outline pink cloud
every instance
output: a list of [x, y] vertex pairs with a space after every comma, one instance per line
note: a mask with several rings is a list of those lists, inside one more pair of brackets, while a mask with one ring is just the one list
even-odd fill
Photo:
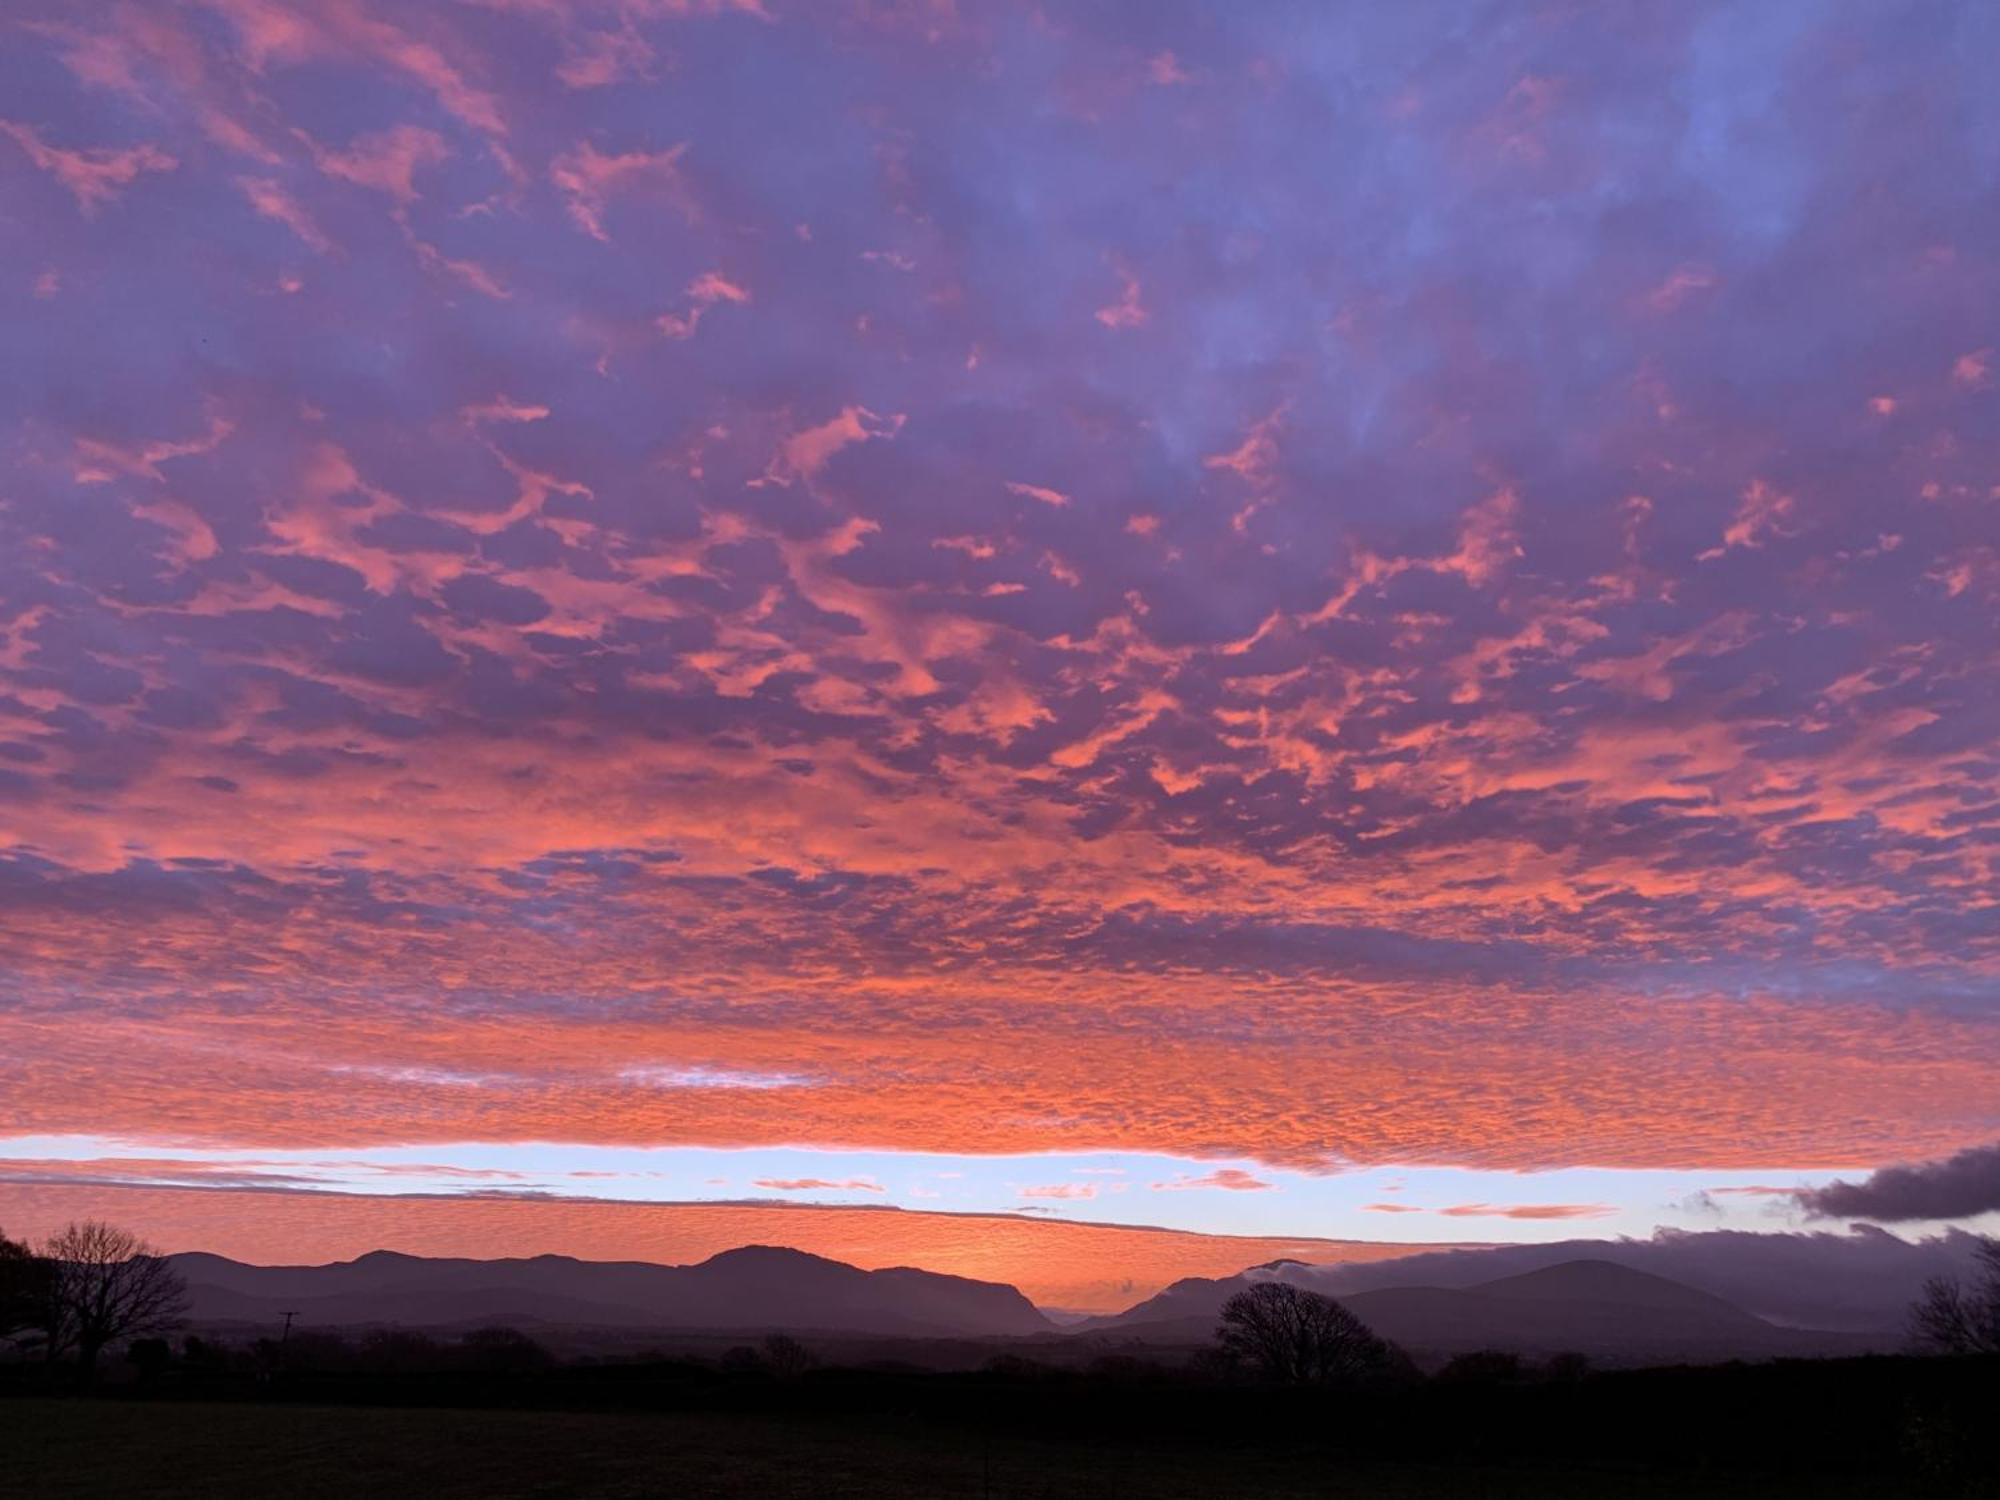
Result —
[[1204, 468], [1233, 472], [1246, 482], [1260, 484], [1269, 482], [1273, 476], [1277, 457], [1277, 433], [1286, 411], [1281, 407], [1255, 424], [1235, 449], [1207, 456], [1202, 460]]
[[1713, 271], [1697, 266], [1685, 266], [1676, 269], [1661, 283], [1646, 294], [1645, 301], [1648, 308], [1655, 313], [1666, 313], [1675, 310], [1699, 293], [1713, 289], [1718, 283]]
[[1113, 302], [1098, 308], [1094, 315], [1100, 324], [1115, 331], [1141, 327], [1149, 321], [1150, 315], [1144, 304], [1141, 285], [1137, 277], [1121, 264], [1114, 264], [1121, 291]]
[[127, 446], [81, 435], [74, 440], [75, 454], [73, 477], [78, 484], [103, 484], [120, 475], [142, 478], [156, 484], [164, 484], [168, 478], [159, 466], [167, 461], [210, 453], [232, 436], [236, 424], [219, 415], [211, 414], [205, 433], [198, 437], [176, 440], [159, 440]]
[[1451, 1217], [1497, 1217], [1515, 1220], [1562, 1220], [1601, 1217], [1616, 1212], [1614, 1206], [1599, 1204], [1538, 1204], [1498, 1206], [1479, 1203], [1452, 1206], [1437, 1210], [1441, 1215]]
[[905, 420], [900, 414], [884, 418], [863, 407], [850, 405], [828, 421], [790, 435], [780, 445], [764, 476], [764, 482], [785, 485], [814, 477], [841, 449], [873, 439], [894, 436]]
[[1200, 1189], [1218, 1189], [1234, 1191], [1270, 1190], [1274, 1184], [1257, 1178], [1249, 1172], [1234, 1168], [1221, 1168], [1200, 1177], [1181, 1176], [1171, 1180], [1152, 1183], [1153, 1189], [1170, 1191]]
[[606, 242], [610, 238], [603, 221], [610, 196], [651, 180], [688, 214], [693, 210], [678, 165], [687, 148], [684, 143], [656, 152], [635, 151], [621, 154], [602, 153], [587, 139], [552, 161], [548, 175], [567, 201], [569, 214], [576, 225], [594, 238]]
[[419, 197], [414, 178], [419, 168], [441, 164], [451, 155], [446, 142], [435, 131], [401, 124], [391, 129], [358, 137], [344, 151], [319, 149], [314, 153], [320, 169], [328, 175], [390, 196], [401, 205], [413, 202]]
[[509, 300], [512, 294], [502, 281], [484, 266], [472, 260], [448, 256], [431, 243], [412, 236], [410, 242], [419, 262], [427, 271], [442, 272], [494, 300]]
[[770, 1190], [788, 1192], [815, 1191], [864, 1191], [880, 1193], [886, 1191], [881, 1185], [870, 1180], [857, 1178], [837, 1181], [816, 1178], [776, 1179], [754, 1179], [754, 1186]]
[[1053, 507], [1064, 507], [1070, 504], [1070, 497], [1062, 492], [1052, 488], [1014, 481], [1008, 481], [1005, 487], [1011, 492]]
[[516, 424], [542, 421], [549, 417], [551, 409], [543, 405], [516, 403], [503, 394], [488, 402], [461, 407], [461, 415], [467, 422], [476, 424], [490, 422]]
[[89, 217], [142, 174], [171, 172], [179, 166], [176, 158], [148, 143], [126, 148], [91, 148], [69, 149], [48, 145], [32, 127], [0, 118], [0, 133], [13, 138], [37, 168], [54, 176], [74, 196], [82, 213]]
[[1027, 1186], [1019, 1189], [1018, 1196], [1025, 1199], [1090, 1200], [1098, 1196], [1098, 1185], [1094, 1183], [1079, 1183], [1072, 1182], [1046, 1185]]
[[693, 335], [706, 311], [717, 303], [745, 304], [752, 300], [748, 291], [717, 272], [711, 271], [695, 279], [687, 288], [690, 304], [685, 312], [664, 314], [655, 321], [664, 334], [673, 338], [686, 338]]
[[1755, 479], [1744, 491], [1734, 517], [1725, 530], [1721, 546], [1699, 553], [1697, 561], [1710, 561], [1735, 548], [1758, 548], [1771, 538], [1794, 535], [1796, 530], [1796, 503], [1793, 496], [1782, 493], [1762, 479]]
[[473, 129], [498, 137], [507, 133], [496, 94], [474, 84], [448, 57], [440, 41], [427, 39], [384, 19], [359, 0], [315, 0], [308, 6], [282, 0], [201, 0], [202, 4], [227, 16], [236, 28], [246, 64], [258, 73], [274, 62], [290, 66], [319, 57], [357, 56], [382, 65], [428, 90], [442, 108]]
[[274, 179], [245, 176], [236, 179], [237, 185], [258, 214], [283, 225], [316, 253], [327, 254], [333, 246], [303, 206]]

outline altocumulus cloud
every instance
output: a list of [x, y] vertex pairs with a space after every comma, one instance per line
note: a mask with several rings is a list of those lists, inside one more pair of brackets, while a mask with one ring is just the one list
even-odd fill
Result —
[[[529, 1140], [653, 1146], [819, 1144], [952, 1154], [1124, 1151], [1303, 1172], [1348, 1165], [1593, 1166], [1753, 1171], [1932, 1160], [1987, 1140], [2000, 1066], [2000, 931], [1987, 908], [2000, 720], [1989, 684], [2000, 569], [1992, 538], [2000, 99], [1985, 81], [1992, 7], [1672, 5], [1640, 29], [1600, 6], [1560, 28], [1494, 25], [1484, 0], [1441, 0], [1416, 27], [1394, 8], [1103, 0], [1047, 25], [1031, 7], [965, 0], [910, 28], [900, 6], [368, 0], [8, 0], [0, 252], [10, 358], [0, 380], [0, 1087], [10, 1131], [119, 1140], [174, 1130], [245, 1154]], [[1690, 123], [1760, 122], [1726, 154], [1688, 150]]]

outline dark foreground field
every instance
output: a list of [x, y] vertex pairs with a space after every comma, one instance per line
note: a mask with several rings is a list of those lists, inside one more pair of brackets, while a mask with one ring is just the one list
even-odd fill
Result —
[[1815, 1474], [1792, 1485], [1770, 1473], [1649, 1476], [1624, 1470], [1339, 1461], [1316, 1447], [1214, 1448], [1182, 1443], [1148, 1450], [1127, 1444], [1004, 1438], [886, 1417], [856, 1420], [797, 1414], [552, 1412], [349, 1408], [232, 1403], [25, 1399], [0, 1403], [5, 1457], [0, 1492], [24, 1497], [193, 1495], [218, 1497], [423, 1496], [792, 1496], [987, 1497], [1458, 1496], [1902, 1495], [1919, 1492], [1892, 1478]]
[[2000, 1500], [2000, 1359], [1861, 1358], [1603, 1372], [1489, 1361], [1456, 1375], [1405, 1376], [1366, 1387], [1271, 1387], [1200, 1371], [1110, 1358], [1088, 1369], [1062, 1369], [1004, 1356], [979, 1372], [942, 1373], [914, 1368], [782, 1370], [761, 1358], [520, 1365], [510, 1370], [435, 1367], [444, 1350], [427, 1344], [424, 1368], [296, 1368], [313, 1346], [301, 1341], [284, 1371], [243, 1359], [118, 1368], [94, 1394], [29, 1366], [0, 1381], [0, 1496], [316, 1497], [321, 1496], [963, 1496], [989, 1500], [1080, 1497], [1315, 1496], [1928, 1496], [1946, 1500]]

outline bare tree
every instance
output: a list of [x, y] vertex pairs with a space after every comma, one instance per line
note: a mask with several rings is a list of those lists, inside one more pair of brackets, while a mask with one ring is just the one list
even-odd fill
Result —
[[48, 1264], [51, 1281], [47, 1327], [51, 1358], [74, 1348], [85, 1380], [92, 1379], [100, 1351], [117, 1338], [160, 1331], [178, 1322], [186, 1306], [185, 1283], [158, 1251], [129, 1232], [95, 1220], [71, 1224], [45, 1243], [40, 1254]]
[[811, 1350], [797, 1339], [787, 1334], [775, 1333], [764, 1339], [761, 1352], [765, 1362], [776, 1377], [782, 1380], [798, 1379], [818, 1363]]
[[49, 1266], [25, 1245], [11, 1240], [0, 1232], [0, 1340], [10, 1339], [27, 1331], [41, 1329], [47, 1313], [49, 1285]]
[[1911, 1309], [1912, 1329], [1918, 1343], [1938, 1352], [1953, 1354], [2000, 1354], [2000, 1240], [1984, 1237], [1973, 1253], [1981, 1266], [1976, 1281], [1970, 1288], [1951, 1277], [1933, 1278], [1925, 1284], [1923, 1294]]
[[1282, 1282], [1265, 1280], [1231, 1296], [1223, 1306], [1216, 1336], [1226, 1354], [1255, 1368], [1266, 1378], [1284, 1384], [1322, 1384], [1362, 1378], [1387, 1371], [1395, 1359], [1390, 1346], [1334, 1299]]

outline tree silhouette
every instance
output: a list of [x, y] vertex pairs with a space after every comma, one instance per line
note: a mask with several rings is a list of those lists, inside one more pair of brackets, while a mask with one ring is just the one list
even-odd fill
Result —
[[1222, 1307], [1216, 1337], [1226, 1354], [1253, 1367], [1266, 1379], [1285, 1384], [1322, 1384], [1360, 1379], [1387, 1372], [1395, 1358], [1390, 1346], [1334, 1299], [1283, 1282], [1265, 1281], [1232, 1295]]
[[811, 1350], [797, 1339], [787, 1334], [775, 1333], [764, 1339], [761, 1352], [763, 1359], [775, 1376], [782, 1380], [796, 1379], [814, 1367], [818, 1362]]
[[1980, 1267], [1976, 1281], [1969, 1288], [1953, 1277], [1932, 1278], [1911, 1310], [1913, 1332], [1918, 1343], [1938, 1352], [1953, 1354], [2000, 1354], [2000, 1240], [1982, 1238], [1974, 1253]]
[[10, 1339], [24, 1332], [42, 1328], [47, 1318], [50, 1286], [49, 1266], [25, 1245], [11, 1240], [0, 1232], [0, 1339]]
[[185, 1310], [185, 1283], [158, 1251], [127, 1231], [95, 1220], [70, 1224], [44, 1244], [41, 1254], [49, 1268], [50, 1286], [46, 1328], [51, 1359], [73, 1348], [85, 1380], [93, 1379], [98, 1357], [105, 1345], [121, 1337], [151, 1333], [172, 1326]]

